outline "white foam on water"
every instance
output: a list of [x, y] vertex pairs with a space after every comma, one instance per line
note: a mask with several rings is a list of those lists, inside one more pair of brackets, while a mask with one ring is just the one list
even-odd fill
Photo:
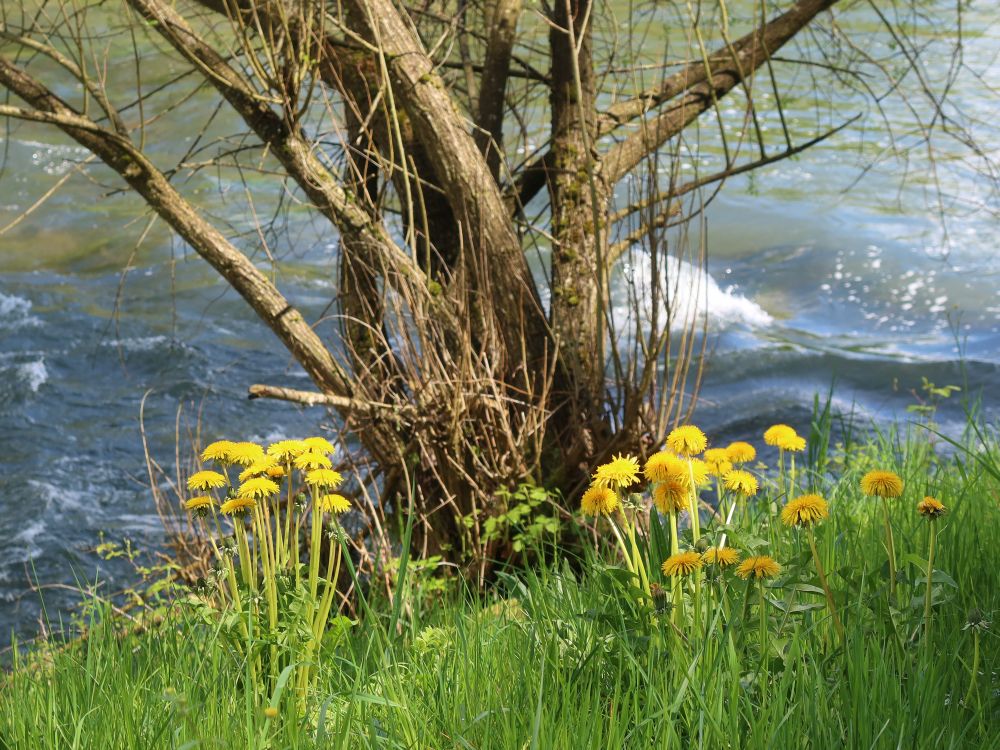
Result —
[[763, 328], [773, 324], [773, 317], [758, 304], [739, 293], [731, 286], [723, 289], [707, 271], [683, 259], [669, 258], [659, 270], [659, 278], [654, 282], [649, 254], [639, 253], [623, 265], [620, 273], [612, 281], [612, 307], [617, 321], [633, 320], [637, 308], [643, 322], [648, 323], [652, 318], [652, 302], [654, 287], [659, 295], [658, 321], [665, 321], [669, 302], [672, 329], [681, 329], [695, 322], [701, 326], [707, 317], [708, 329], [717, 331], [736, 326]]
[[35, 542], [46, 530], [46, 525], [43, 519], [35, 519], [19, 532], [13, 536], [11, 541], [15, 544], [10, 546], [17, 549], [22, 554], [18, 556], [18, 561], [23, 562], [33, 559], [40, 555], [44, 550]]
[[42, 384], [48, 381], [48, 373], [43, 358], [39, 360], [19, 365], [17, 368], [18, 375], [28, 386], [33, 393], [37, 393]]
[[101, 346], [116, 349], [120, 347], [128, 351], [143, 352], [154, 350], [168, 344], [169, 340], [164, 334], [144, 337], [129, 337], [103, 341], [101, 342]]
[[0, 326], [11, 328], [39, 325], [40, 321], [29, 313], [32, 307], [31, 301], [17, 296], [0, 293]]

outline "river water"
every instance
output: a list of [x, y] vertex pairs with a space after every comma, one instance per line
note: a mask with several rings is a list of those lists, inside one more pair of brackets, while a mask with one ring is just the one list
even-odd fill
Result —
[[[93, 172], [99, 185], [76, 174], [45, 205], [0, 238], [0, 641], [35, 632], [43, 607], [28, 581], [63, 584], [110, 576], [109, 589], [124, 580], [121, 568], [105, 567], [90, 551], [102, 532], [113, 540], [128, 536], [147, 548], [157, 545], [162, 533], [147, 487], [138, 420], [140, 401], [147, 392], [145, 422], [151, 450], [163, 463], [172, 464], [177, 410], [202, 410], [206, 434], [266, 440], [322, 430], [324, 412], [244, 398], [248, 384], [261, 382], [310, 387], [281, 346], [209, 267], [156, 224], [137, 248], [146, 223], [138, 200], [114, 191], [116, 181], [99, 169]], [[903, 419], [923, 376], [940, 385], [967, 382], [971, 393], [983, 394], [987, 417], [997, 415], [992, 395], [1000, 382], [1000, 225], [989, 186], [954, 142], [939, 143], [944, 191], [952, 205], [946, 235], [927, 190], [929, 163], [916, 153], [907, 164], [886, 160], [853, 185], [866, 161], [852, 150], [859, 138], [886, 140], [873, 114], [815, 150], [730, 182], [709, 208], [703, 236], [708, 253], [707, 305], [711, 350], [697, 416], [699, 424], [722, 439], [756, 438], [764, 425], [781, 419], [806, 429], [813, 398], [835, 384], [835, 404], [864, 422]], [[44, 127], [19, 126], [1, 143], [6, 160], [0, 180], [0, 226], [4, 226], [84, 158], [83, 151]], [[336, 236], [295, 208], [271, 250], [279, 259], [278, 284], [309, 318], [320, 316], [335, 293]], [[971, 117], [988, 156], [1000, 157], [998, 70], [999, 32], [987, 11], [973, 7], [965, 23], [977, 32], [963, 47], [970, 72], [958, 79], [951, 96]], [[240, 182], [205, 171], [183, 182], [185, 191], [240, 233], [252, 226]], [[196, 95], [154, 132], [162, 136], [208, 105]], [[45, 605], [53, 620], [76, 598], [66, 589], [46, 590]], [[279, 195], [270, 181], [251, 181], [257, 210], [274, 205]], [[169, 165], [178, 159], [176, 140], [165, 137], [150, 148]], [[962, 417], [957, 404], [947, 404], [938, 416], [945, 429], [957, 429]], [[236, 124], [222, 115], [213, 122], [210, 135], [238, 132]], [[888, 117], [905, 125], [906, 106], [886, 101]], [[844, 111], [864, 111], [861, 99], [842, 102]], [[791, 108], [790, 121], [809, 115]], [[244, 233], [243, 247], [259, 246]], [[706, 160], [714, 145], [706, 138]]]

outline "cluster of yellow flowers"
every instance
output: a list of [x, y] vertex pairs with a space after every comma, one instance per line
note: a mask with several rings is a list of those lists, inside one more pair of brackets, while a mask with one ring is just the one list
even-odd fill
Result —
[[[619, 542], [626, 562], [643, 579], [646, 572], [642, 560], [636, 560], [634, 540], [631, 554], [618, 527], [632, 541], [639, 526], [628, 515], [638, 507], [635, 500], [623, 507], [623, 492], [632, 490], [640, 481], [640, 474], [648, 482], [653, 507], [671, 521], [671, 555], [662, 563], [661, 572], [672, 579], [691, 576], [708, 564], [722, 570], [735, 566], [736, 576], [757, 580], [776, 577], [782, 571], [779, 563], [770, 556], [757, 554], [741, 560], [740, 552], [725, 546], [726, 534], [722, 534], [718, 545], [704, 552], [678, 549], [677, 514], [689, 513], [695, 543], [701, 538], [699, 519], [700, 490], [715, 481], [719, 500], [718, 516], [728, 525], [732, 520], [734, 508], [759, 493], [761, 482], [745, 465], [757, 458], [755, 448], [747, 442], [734, 442], [723, 448], [709, 448], [705, 434], [695, 425], [684, 425], [669, 432], [664, 449], [650, 455], [642, 468], [637, 457], [619, 454], [595, 470], [590, 487], [583, 494], [580, 507], [585, 515], [608, 518]], [[791, 497], [780, 511], [780, 518], [784, 525], [803, 529], [810, 543], [814, 559], [836, 626], [842, 631], [816, 547], [812, 528], [830, 516], [829, 503], [821, 495], [810, 493]], [[806, 450], [807, 442], [789, 425], [775, 424], [763, 433], [764, 443], [779, 450], [779, 476], [775, 483], [779, 495], [792, 496], [794, 485], [794, 456]], [[895, 472], [880, 469], [868, 472], [860, 481], [860, 489], [867, 496], [880, 498], [884, 501], [902, 496], [904, 482]], [[947, 511], [937, 499], [927, 496], [917, 506], [917, 511], [931, 521]], [[885, 506], [887, 546], [890, 560], [891, 588], [894, 592], [894, 554], [888, 510]], [[785, 481], [785, 453], [791, 455], [791, 482]], [[730, 499], [728, 518], [724, 511], [725, 499]]]
[[[334, 446], [323, 437], [312, 437], [300, 440], [281, 440], [265, 447], [253, 442], [214, 441], [202, 451], [201, 460], [214, 466], [191, 474], [186, 485], [194, 494], [184, 505], [199, 521], [216, 558], [209, 595], [217, 608], [235, 610], [245, 638], [250, 638], [250, 623], [266, 630], [270, 656], [266, 661], [248, 645], [244, 656], [248, 658], [252, 675], [267, 678], [269, 691], [277, 686], [282, 665], [297, 664], [295, 685], [299, 696], [305, 696], [316, 675], [315, 657], [333, 611], [343, 552], [340, 544], [324, 544], [324, 538], [335, 541], [342, 531], [338, 517], [353, 507], [347, 498], [335, 492], [343, 483], [343, 476], [333, 468]], [[290, 582], [301, 597], [302, 606], [287, 610], [281, 593]], [[232, 519], [232, 543], [224, 535], [219, 515]], [[277, 644], [282, 639], [292, 655], [279, 658]], [[294, 638], [278, 635], [295, 632]]]
[[[207, 513], [214, 511], [218, 501], [210, 492], [226, 489], [226, 499], [219, 504], [218, 511], [225, 515], [236, 515], [249, 513], [258, 502], [278, 495], [281, 491], [280, 482], [297, 470], [301, 473], [302, 484], [320, 491], [316, 504], [321, 511], [337, 514], [350, 510], [351, 504], [344, 496], [331, 492], [342, 484], [343, 476], [333, 469], [330, 457], [335, 449], [329, 441], [321, 437], [312, 437], [301, 440], [282, 440], [265, 447], [256, 443], [221, 440], [211, 443], [200, 453], [203, 462], [216, 464], [220, 470], [203, 470], [190, 475], [187, 484], [188, 490], [200, 492], [186, 501], [185, 506], [190, 512]], [[231, 483], [230, 472], [237, 471], [238, 483], [234, 487]]]

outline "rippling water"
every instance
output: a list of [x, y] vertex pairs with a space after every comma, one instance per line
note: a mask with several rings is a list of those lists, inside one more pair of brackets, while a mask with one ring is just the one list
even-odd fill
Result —
[[[88, 551], [102, 533], [155, 545], [160, 529], [148, 492], [138, 426], [139, 403], [147, 390], [146, 425], [153, 454], [172, 460], [177, 406], [203, 407], [208, 434], [264, 439], [319, 430], [324, 412], [244, 398], [250, 382], [309, 384], [271, 334], [205, 264], [155, 226], [122, 275], [144, 225], [138, 200], [106, 194], [85, 179], [74, 178], [44, 207], [0, 240], [0, 539], [0, 643], [11, 628], [31, 634], [40, 612], [38, 595], [28, 590], [29, 578], [45, 583], [92, 579], [101, 565]], [[984, 393], [987, 416], [996, 416], [992, 392], [1000, 383], [1000, 301], [998, 290], [1000, 227], [988, 214], [974, 212], [951, 223], [949, 244], [929, 210], [920, 180], [897, 197], [898, 164], [877, 169], [848, 192], [859, 165], [846, 155], [858, 132], [845, 132], [839, 140], [744, 179], [733, 180], [707, 212], [708, 279], [689, 265], [680, 269], [706, 291], [712, 349], [698, 413], [699, 423], [721, 437], [757, 437], [762, 426], [779, 419], [805, 427], [814, 395], [836, 382], [836, 406], [869, 420], [903, 418], [923, 375], [939, 384], [962, 382], [957, 345], [963, 346], [969, 389]], [[0, 225], [6, 224], [86, 154], [45, 128], [20, 127], [4, 145], [8, 158], [0, 183]], [[272, 250], [280, 257], [279, 284], [307, 316], [319, 316], [336, 291], [329, 278], [337, 239], [293, 210], [283, 242]], [[250, 225], [239, 184], [203, 172], [185, 183], [185, 189], [240, 230]], [[1000, 79], [993, 59], [1000, 37], [981, 12], [969, 25], [986, 31], [966, 45], [966, 59]], [[973, 78], [961, 80], [953, 95], [988, 127], [1000, 112]], [[982, 188], [970, 170], [950, 170], [948, 192], [974, 198]], [[56, 589], [45, 594], [51, 614], [72, 600], [70, 593]], [[642, 283], [643, 269], [633, 257], [618, 273]], [[255, 198], [262, 206], [275, 199], [274, 186], [261, 182]], [[946, 426], [961, 419], [954, 404], [939, 415]], [[181, 119], [205, 104], [196, 97], [176, 114]], [[982, 134], [998, 155], [997, 138], [986, 128]], [[170, 162], [169, 142], [153, 149]], [[262, 256], [251, 239], [242, 245]]]

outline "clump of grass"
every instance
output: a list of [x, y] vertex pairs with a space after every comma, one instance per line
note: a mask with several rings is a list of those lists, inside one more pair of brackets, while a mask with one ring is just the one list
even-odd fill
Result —
[[[926, 435], [891, 431], [848, 448], [823, 450], [824, 462], [780, 469], [741, 463], [759, 484], [755, 495], [722, 490], [718, 513], [701, 502], [709, 490], [685, 456], [680, 469], [697, 484], [679, 499], [681, 521], [694, 496], [702, 519], [697, 537], [690, 524], [678, 524], [675, 552], [668, 518], [648, 506], [658, 480], [638, 494], [639, 472], [625, 456], [613, 472], [597, 470], [605, 490], [587, 499], [594, 521], [578, 549], [546, 549], [537, 568], [501, 570], [492, 589], [424, 587], [403, 552], [391, 600], [374, 588], [358, 598], [359, 622], [337, 639], [319, 642], [305, 702], [285, 667], [269, 683], [271, 643], [262, 638], [260, 674], [249, 669], [255, 649], [235, 647], [216, 602], [212, 616], [180, 599], [146, 632], [127, 631], [103, 604], [96, 605], [85, 638], [16, 649], [0, 690], [0, 746], [43, 748], [90, 747], [116, 748], [206, 746], [316, 748], [476, 747], [480, 748], [737, 747], [996, 748], [998, 650], [990, 621], [1000, 602], [999, 446], [993, 434], [980, 428], [964, 450], [947, 456], [926, 449]], [[893, 470], [905, 489], [887, 508], [897, 545], [896, 598], [891, 598], [883, 510], [862, 496], [860, 479], [872, 469]], [[815, 500], [789, 505], [786, 495], [793, 486], [823, 497], [828, 515]], [[931, 520], [916, 507], [930, 493], [949, 507]], [[277, 641], [280, 664], [295, 664], [295, 646]], [[226, 575], [214, 596], [233, 602]], [[259, 595], [263, 627], [268, 623], [266, 596]], [[933, 560], [921, 557], [936, 534]], [[310, 572], [306, 562], [301, 575], [307, 593]], [[311, 533], [309, 515], [293, 508]]]

